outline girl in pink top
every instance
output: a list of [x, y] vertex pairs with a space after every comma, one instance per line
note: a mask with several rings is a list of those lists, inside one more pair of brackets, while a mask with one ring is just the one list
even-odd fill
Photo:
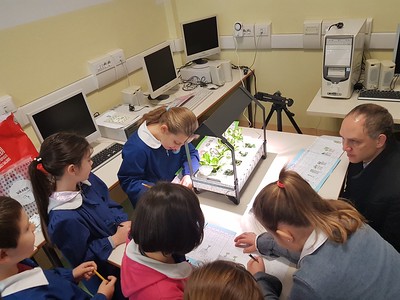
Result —
[[167, 182], [159, 182], [144, 193], [135, 210], [135, 216], [131, 229], [131, 239], [127, 244], [121, 267], [121, 283], [124, 296], [130, 299], [183, 299], [184, 286], [192, 270], [192, 266], [185, 260], [185, 255], [201, 244], [203, 238], [204, 218], [199, 201], [195, 193], [187, 187]]

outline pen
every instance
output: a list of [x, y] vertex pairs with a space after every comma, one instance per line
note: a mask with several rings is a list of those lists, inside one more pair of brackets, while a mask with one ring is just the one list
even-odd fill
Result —
[[142, 183], [143, 186], [147, 188], [151, 188], [152, 186], [148, 184]]
[[94, 270], [94, 273], [103, 281], [107, 281], [107, 282], [109, 281], [105, 279], [101, 274], [96, 271], [98, 270]]
[[259, 261], [251, 254], [249, 254], [250, 258], [257, 262]]

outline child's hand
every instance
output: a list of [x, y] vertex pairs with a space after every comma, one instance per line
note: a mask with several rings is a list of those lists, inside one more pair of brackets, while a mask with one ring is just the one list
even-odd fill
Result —
[[108, 281], [102, 281], [98, 289], [98, 293], [102, 294], [106, 296], [107, 300], [110, 300], [112, 297], [114, 293], [115, 288], [115, 284], [117, 279], [115, 276], [108, 276]]
[[237, 247], [244, 248], [243, 252], [245, 253], [249, 253], [254, 252], [257, 250], [255, 244], [256, 234], [251, 232], [246, 232], [241, 234], [234, 239], [235, 245]]
[[257, 261], [253, 260], [255, 259], [250, 259], [247, 264], [247, 270], [253, 275], [257, 273], [258, 272], [265, 272], [265, 266], [262, 257], [258, 256], [254, 256], [254, 257]]
[[81, 281], [82, 279], [89, 280], [94, 274], [94, 270], [98, 269], [96, 263], [93, 261], [89, 261], [81, 264], [72, 270], [72, 274], [75, 280], [77, 281]]
[[184, 176], [183, 176], [180, 182], [180, 184], [189, 188], [192, 188], [192, 180], [190, 176], [191, 175], [186, 175]]
[[117, 228], [117, 232], [112, 236], [112, 240], [113, 240], [115, 246], [117, 246], [123, 243], [125, 243], [129, 232], [131, 228], [131, 221], [127, 221], [120, 223]]

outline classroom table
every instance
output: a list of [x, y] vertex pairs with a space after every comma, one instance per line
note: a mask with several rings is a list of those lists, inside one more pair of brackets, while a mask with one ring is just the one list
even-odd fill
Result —
[[[315, 136], [274, 131], [267, 130], [267, 159], [261, 160], [241, 192], [241, 201], [238, 206], [233, 203], [223, 195], [210, 192], [202, 192], [198, 194], [202, 209], [207, 222], [229, 229], [239, 234], [246, 231], [256, 232], [258, 234], [264, 231], [262, 227], [254, 218], [251, 212], [251, 206], [257, 194], [265, 185], [278, 179], [279, 172], [281, 168], [291, 161], [301, 149], [307, 148], [314, 142], [317, 137]], [[346, 155], [342, 155], [339, 163], [319, 191], [320, 195], [325, 198], [337, 199], [344, 179], [348, 163], [348, 159]], [[296, 267], [285, 259], [281, 258], [275, 260], [265, 259], [267, 272], [277, 276], [282, 282], [284, 288], [282, 292], [281, 299], [286, 299], [292, 283], [292, 275]], [[120, 266], [125, 247], [124, 244], [118, 246], [112, 253], [108, 259], [111, 264]], [[260, 138], [262, 137], [261, 129], [247, 128], [243, 128], [243, 134], [250, 135]]]

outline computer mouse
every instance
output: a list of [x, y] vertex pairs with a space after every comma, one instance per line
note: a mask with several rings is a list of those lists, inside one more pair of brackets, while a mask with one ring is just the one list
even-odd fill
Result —
[[208, 84], [207, 87], [207, 89], [211, 90], [215, 90], [219, 88], [220, 87], [214, 84]]

